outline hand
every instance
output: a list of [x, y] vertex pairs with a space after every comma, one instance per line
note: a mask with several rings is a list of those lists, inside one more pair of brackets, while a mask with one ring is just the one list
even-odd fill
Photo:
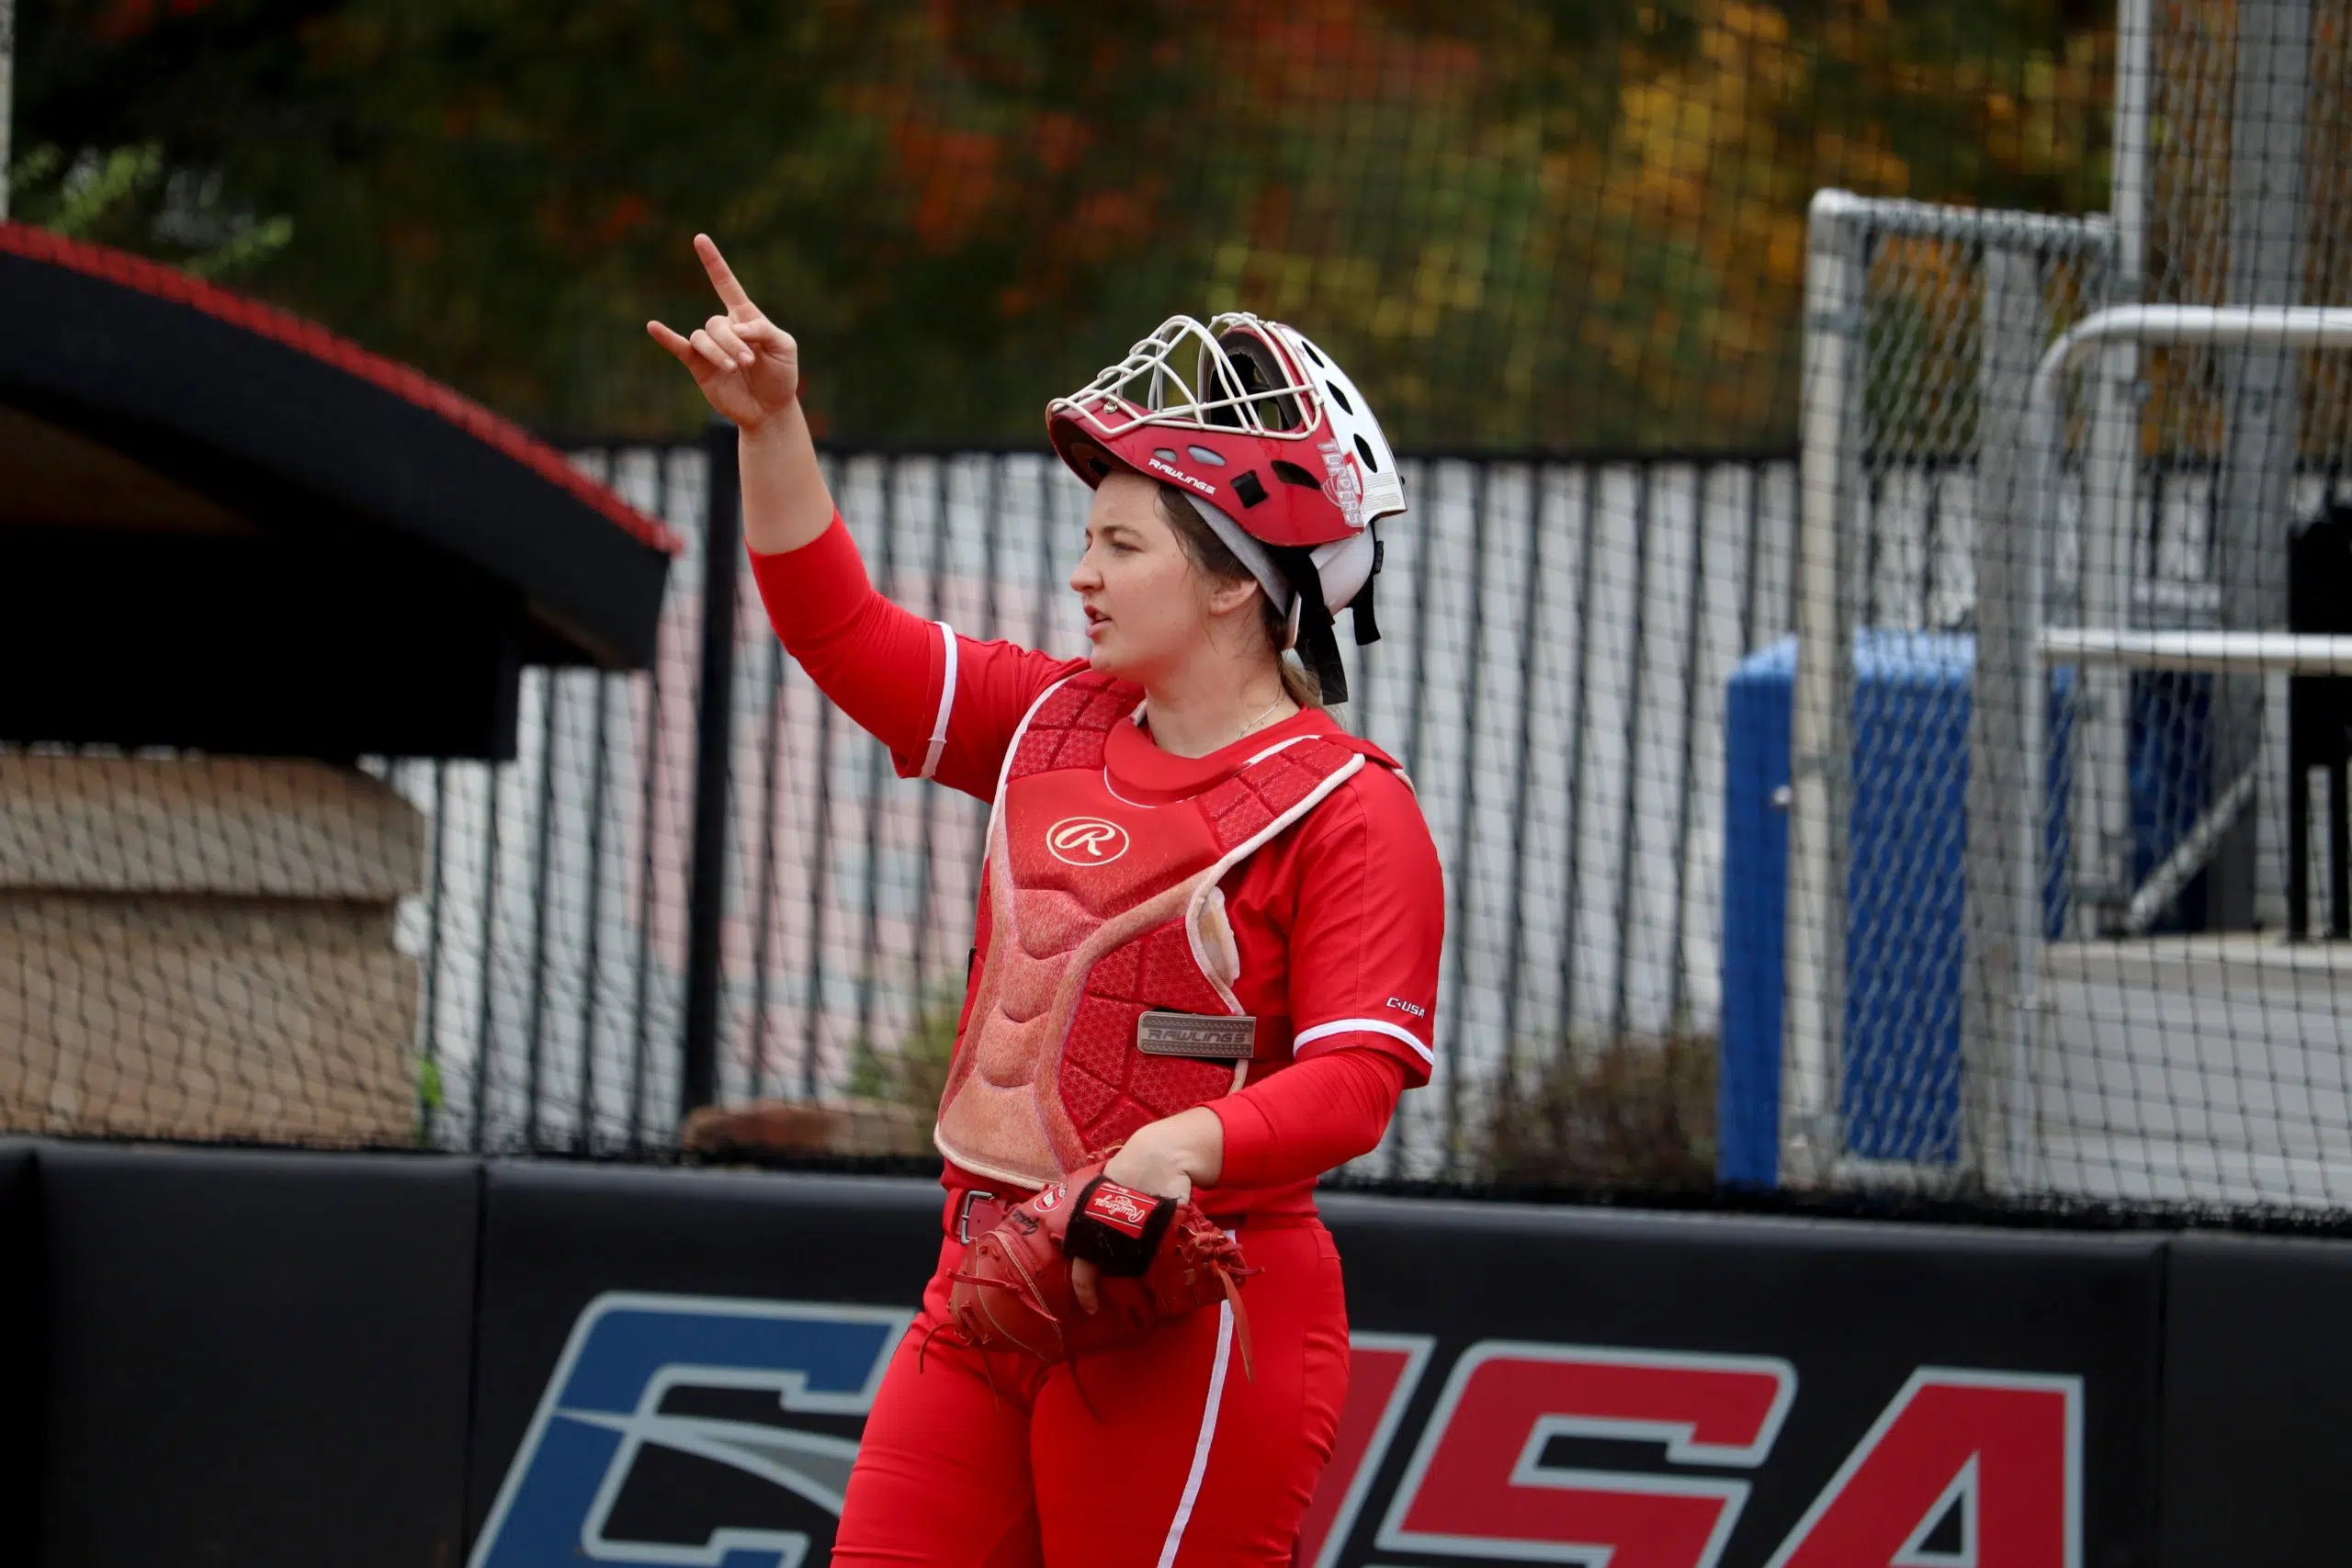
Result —
[[[1193, 1170], [1199, 1160], [1200, 1119], [1205, 1119], [1221, 1142], [1222, 1125], [1214, 1113], [1196, 1109], [1139, 1128], [1104, 1166], [1105, 1179], [1137, 1190], [1184, 1201], [1193, 1193]], [[1090, 1260], [1074, 1258], [1070, 1263], [1072, 1293], [1082, 1309], [1090, 1314], [1097, 1311], [1099, 1268]]]
[[709, 237], [699, 233], [693, 243], [726, 312], [712, 316], [687, 338], [657, 321], [646, 323], [649, 333], [689, 368], [711, 408], [746, 432], [755, 430], [794, 405], [800, 378], [797, 343], [754, 306]]

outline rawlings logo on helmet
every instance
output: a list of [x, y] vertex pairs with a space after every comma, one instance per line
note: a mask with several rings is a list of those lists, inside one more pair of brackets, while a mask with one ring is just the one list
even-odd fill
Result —
[[1198, 491], [1205, 497], [1213, 498], [1218, 493], [1216, 486], [1173, 467], [1154, 454], [1148, 460], [1149, 466], [1155, 470]]

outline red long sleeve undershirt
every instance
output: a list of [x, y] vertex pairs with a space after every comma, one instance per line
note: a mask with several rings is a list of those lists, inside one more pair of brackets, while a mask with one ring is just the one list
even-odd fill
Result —
[[1234, 1094], [1208, 1103], [1225, 1127], [1224, 1164], [1216, 1185], [1222, 1188], [1274, 1188], [1309, 1180], [1374, 1148], [1381, 1141], [1405, 1087], [1405, 1068], [1397, 1058], [1374, 1050], [1342, 1047], [1290, 1066]]
[[751, 551], [753, 575], [774, 630], [822, 693], [895, 753], [920, 752], [931, 716], [923, 698], [935, 681], [934, 663], [941, 656], [938, 628], [895, 604], [875, 588], [848, 530], [837, 515], [825, 532], [800, 549], [766, 555]]
[[[921, 753], [932, 706], [924, 698], [937, 676], [940, 644], [937, 628], [897, 605], [873, 586], [846, 528], [836, 519], [823, 536], [798, 550], [774, 555], [751, 554], [754, 576], [774, 628], [816, 685], [848, 715], [900, 756]], [[1293, 1064], [1231, 1095], [1208, 1102], [1224, 1127], [1224, 1153], [1218, 1189], [1271, 1189], [1305, 1183], [1378, 1146], [1406, 1086], [1402, 1061], [1377, 1050], [1341, 1046]]]

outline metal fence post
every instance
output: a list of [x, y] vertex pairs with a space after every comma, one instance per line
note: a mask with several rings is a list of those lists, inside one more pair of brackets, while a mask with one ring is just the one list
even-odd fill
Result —
[[1844, 849], [1851, 773], [1852, 626], [1846, 521], [1860, 505], [1865, 261], [1856, 197], [1843, 191], [1817, 191], [1810, 206], [1800, 423], [1802, 434], [1795, 580], [1797, 658], [1791, 712], [1790, 814], [1784, 956], [1786, 982], [1781, 1077], [1779, 1180], [1793, 1188], [1826, 1184], [1843, 1151], [1840, 1094], [1846, 941]]
[[[2109, 934], [2120, 924], [2133, 891], [2133, 840], [2128, 766], [2132, 677], [2120, 668], [2086, 666], [2076, 669], [2074, 761], [2069, 780], [2072, 819], [2069, 919], [2073, 934], [2086, 939]], [[2136, 344], [2119, 343], [2107, 349], [2096, 377], [2086, 461], [2078, 578], [2081, 623], [2089, 626], [2134, 625], [2133, 582], [2154, 564], [2143, 564], [2148, 512], [2142, 508], [2141, 356]], [[2122, 0], [2119, 7], [2111, 216], [2115, 248], [2089, 307], [2142, 301], [2144, 290], [2145, 239], [2152, 179], [2150, 89], [2154, 0]]]
[[718, 1037], [729, 764], [731, 755], [737, 559], [741, 540], [737, 436], [732, 424], [715, 419], [706, 430], [706, 525], [703, 543], [702, 625], [696, 709], [693, 833], [689, 874], [686, 987], [682, 1068], [682, 1113], [715, 1102], [718, 1089]]
[[1970, 704], [1965, 816], [1962, 1012], [1962, 1168], [1996, 1187], [2016, 1177], [2014, 1140], [2030, 1126], [2030, 1043], [2042, 891], [2042, 839], [2047, 827], [2046, 674], [2035, 649], [2037, 583], [2047, 568], [2050, 540], [2035, 511], [2044, 476], [2033, 463], [2026, 432], [2030, 382], [2045, 334], [2039, 255], [2022, 246], [1991, 245], [1984, 254], [1979, 355], [1979, 524], [1975, 537], [1976, 640]]
[[[2231, 141], [2228, 304], [2281, 306], [2299, 305], [2304, 294], [2304, 227], [2310, 220], [2305, 176], [2313, 13], [2311, 0], [2248, 0], [2238, 6]], [[2221, 365], [2227, 391], [2216, 566], [2223, 630], [2256, 631], [2284, 624], [2285, 554], [2301, 421], [2301, 355], [2287, 347], [2250, 346], [2225, 354]], [[2278, 737], [2265, 740], [2266, 678], [2258, 673], [2215, 676], [2209, 804], [2250, 772], [2261, 780], [2265, 752], [2284, 750]], [[2211, 930], [2241, 931], [2257, 924], [2257, 863], [2262, 814], [2247, 810], [2231, 826], [2209, 867], [2208, 908]]]

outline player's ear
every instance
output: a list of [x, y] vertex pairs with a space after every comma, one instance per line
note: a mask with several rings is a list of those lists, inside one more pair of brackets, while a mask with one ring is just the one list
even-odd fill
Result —
[[1255, 601], [1263, 595], [1261, 587], [1252, 578], [1221, 579], [1204, 571], [1199, 573], [1205, 584], [1207, 605], [1213, 614], [1222, 616], [1239, 613], [1250, 608]]

